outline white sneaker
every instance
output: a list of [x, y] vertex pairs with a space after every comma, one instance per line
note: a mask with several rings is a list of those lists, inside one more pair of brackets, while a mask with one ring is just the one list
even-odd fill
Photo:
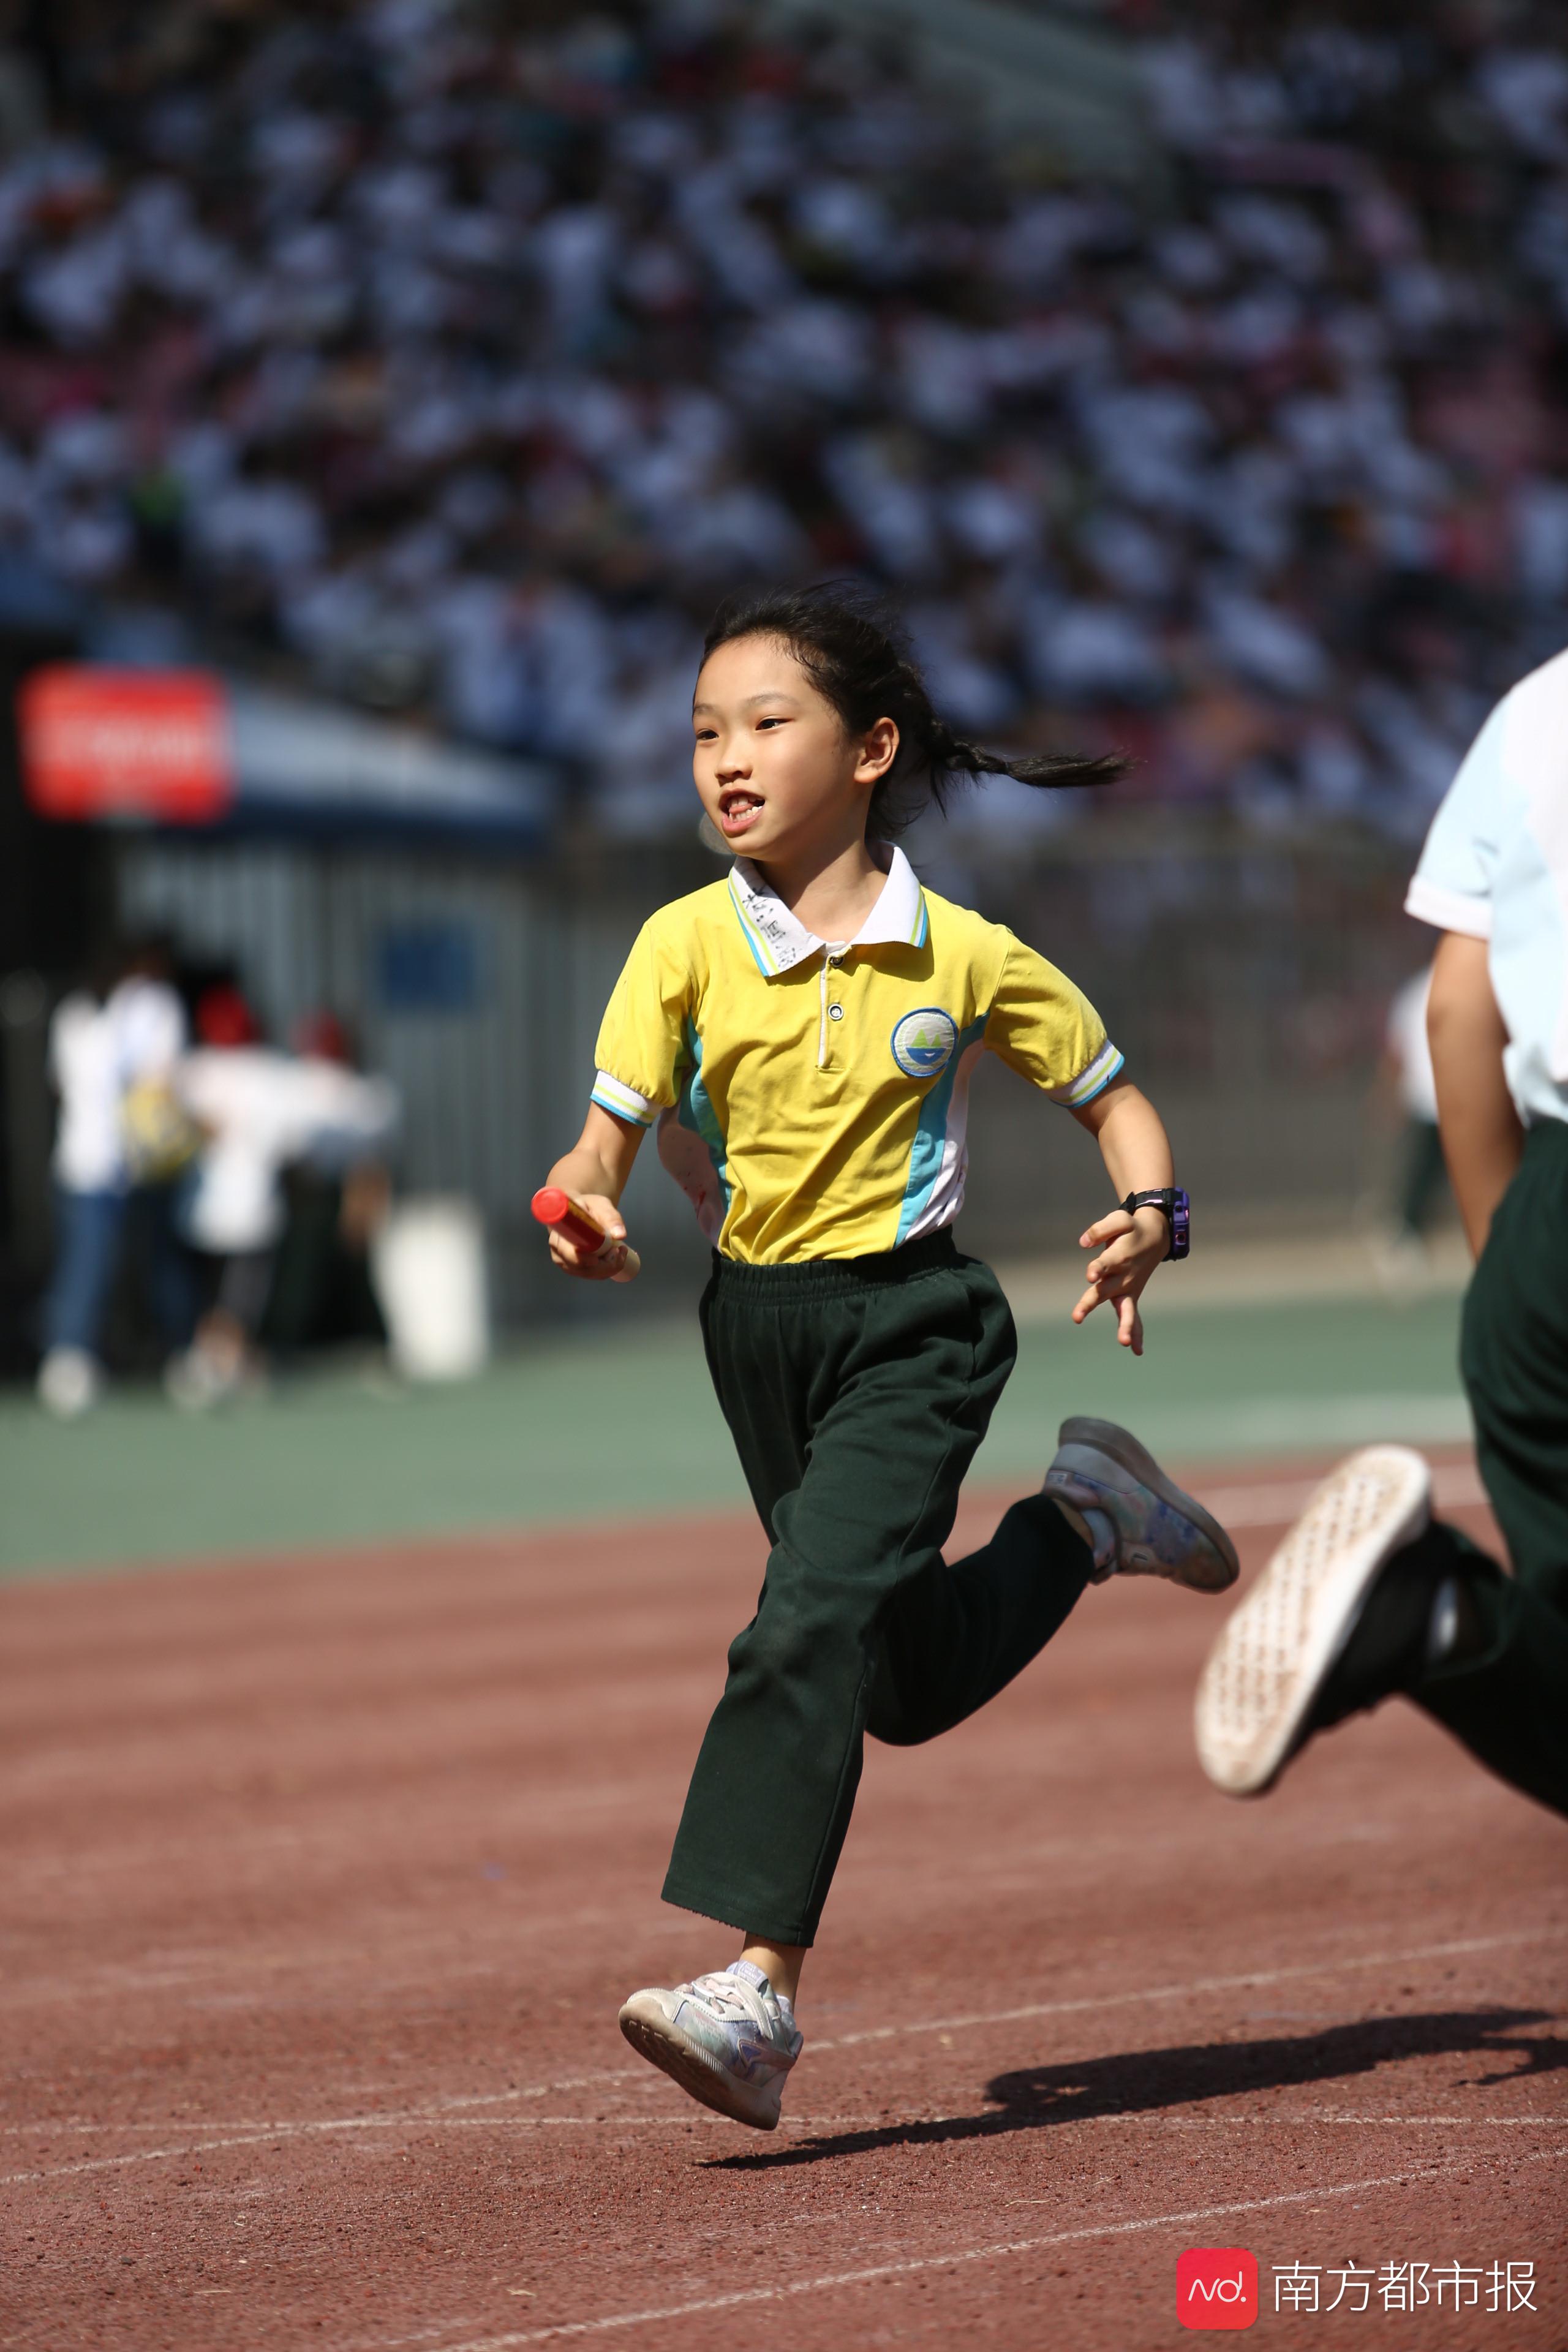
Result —
[[634, 2048], [700, 2103], [752, 2127], [770, 2131], [778, 2125], [784, 2083], [804, 2046], [804, 2037], [795, 2026], [791, 2006], [773, 1993], [766, 1975], [752, 1963], [741, 1959], [727, 1969], [668, 1990], [648, 1989], [634, 1993], [618, 2012], [621, 2031]]
[[1314, 1725], [1313, 1711], [1343, 1651], [1369, 1591], [1390, 1555], [1422, 1533], [1429, 1517], [1430, 1473], [1421, 1455], [1401, 1445], [1363, 1448], [1340, 1464], [1320, 1486], [1268, 1563], [1228, 1619], [1201, 1676], [1195, 1700], [1195, 1735], [1200, 1763], [1212, 1782], [1230, 1795], [1247, 1796], [1265, 1793]]
[[37, 1392], [42, 1404], [56, 1417], [68, 1420], [82, 1416], [98, 1402], [103, 1384], [102, 1368], [88, 1350], [72, 1347], [55, 1347], [47, 1351], [37, 1373]]

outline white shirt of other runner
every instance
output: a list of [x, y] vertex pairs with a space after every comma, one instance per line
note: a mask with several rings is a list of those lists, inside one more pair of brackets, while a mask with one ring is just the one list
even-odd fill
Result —
[[1526, 1125], [1546, 1117], [1568, 1120], [1568, 655], [1565, 651], [1517, 684], [1489, 717], [1436, 814], [1406, 898], [1406, 911], [1436, 928], [1488, 940], [1489, 975], [1509, 1037], [1503, 1065], [1515, 1105]]
[[49, 1038], [49, 1073], [61, 1102], [53, 1158], [54, 1177], [65, 1190], [75, 1192], [123, 1192], [129, 1181], [121, 1125], [121, 1109], [126, 1091], [136, 1082], [170, 1074], [185, 1042], [184, 1016], [178, 994], [164, 983], [136, 976], [119, 984], [103, 1003], [83, 992], [66, 996], [54, 1013]]
[[279, 1239], [285, 1220], [279, 1173], [289, 1163], [315, 1156], [342, 1165], [385, 1142], [395, 1126], [399, 1108], [396, 1089], [386, 1080], [366, 1077], [325, 1059], [299, 1059], [263, 1046], [197, 1050], [184, 1056], [175, 1071], [175, 1091], [189, 1115], [208, 1131], [184, 1211], [185, 1230], [194, 1245], [215, 1255], [268, 1249]]

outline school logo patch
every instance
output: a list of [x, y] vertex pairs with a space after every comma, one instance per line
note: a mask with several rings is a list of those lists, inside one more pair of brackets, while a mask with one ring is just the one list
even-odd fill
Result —
[[930, 1079], [941, 1074], [952, 1055], [957, 1039], [956, 1025], [949, 1014], [941, 1009], [926, 1007], [909, 1013], [899, 1021], [890, 1035], [890, 1049], [896, 1064], [905, 1075], [916, 1079]]

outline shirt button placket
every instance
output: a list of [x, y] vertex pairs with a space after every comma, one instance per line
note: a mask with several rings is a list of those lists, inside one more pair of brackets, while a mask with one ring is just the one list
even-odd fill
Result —
[[837, 982], [844, 961], [842, 954], [825, 955], [822, 978], [823, 1009], [821, 1043], [819, 1066], [825, 1069], [836, 1066], [837, 1057], [833, 1051], [837, 1028], [844, 1017], [845, 1009], [841, 1001], [828, 992]]

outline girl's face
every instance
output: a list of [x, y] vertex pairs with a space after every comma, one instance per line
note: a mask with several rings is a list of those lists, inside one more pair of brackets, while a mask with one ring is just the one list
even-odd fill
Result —
[[693, 700], [694, 777], [703, 808], [726, 842], [754, 860], [792, 856], [802, 850], [863, 835], [871, 792], [895, 758], [900, 736], [892, 719], [880, 719], [866, 735], [852, 737], [786, 644], [760, 635], [733, 640], [715, 649], [700, 674]]

